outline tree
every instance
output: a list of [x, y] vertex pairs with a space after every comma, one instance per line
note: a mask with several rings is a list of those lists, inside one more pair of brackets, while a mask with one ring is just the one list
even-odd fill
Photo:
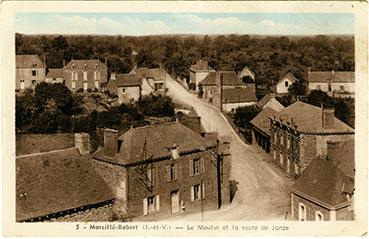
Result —
[[307, 83], [306, 81], [301, 79], [294, 82], [288, 89], [289, 93], [296, 96], [306, 95], [307, 91]]
[[323, 106], [324, 107], [333, 108], [334, 106], [334, 100], [330, 97], [325, 92], [318, 90], [312, 90], [310, 94], [308, 95], [307, 100], [308, 103], [319, 107]]
[[243, 107], [240, 107], [236, 109], [236, 114], [235, 112], [234, 119], [235, 123], [237, 126], [245, 129], [250, 128], [250, 121], [260, 113], [261, 109], [256, 106], [247, 106]]
[[150, 94], [150, 95], [142, 97], [141, 101], [138, 103], [143, 114], [149, 116], [165, 117], [167, 116], [172, 117], [175, 115], [174, 112], [174, 105], [171, 98], [166, 96], [157, 95]]

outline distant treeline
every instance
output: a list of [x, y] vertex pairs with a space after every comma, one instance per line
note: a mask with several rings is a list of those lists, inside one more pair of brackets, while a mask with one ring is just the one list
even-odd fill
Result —
[[266, 84], [270, 86], [280, 79], [286, 72], [291, 71], [297, 78], [306, 80], [308, 66], [313, 70], [332, 71], [354, 71], [354, 36], [326, 36], [322, 35], [307, 37], [274, 37], [270, 36], [266, 37], [242, 35], [196, 36], [143, 36], [139, 37], [125, 36], [67, 35], [63, 36], [41, 35], [26, 35], [16, 34], [16, 54], [37, 54], [43, 57], [46, 53], [46, 65], [51, 68], [62, 67], [64, 58], [67, 62], [73, 59], [100, 59], [103, 63], [106, 59], [110, 72], [127, 73], [132, 69], [135, 63], [139, 66], [154, 67], [163, 66], [169, 73], [182, 77], [188, 77], [188, 68], [199, 59], [208, 60], [210, 66], [216, 69], [240, 70], [247, 65], [256, 75], [257, 84]]

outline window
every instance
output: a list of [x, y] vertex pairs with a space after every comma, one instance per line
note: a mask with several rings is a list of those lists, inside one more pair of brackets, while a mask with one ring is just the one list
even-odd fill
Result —
[[281, 151], [280, 154], [280, 163], [282, 166], [284, 162], [283, 158], [283, 155]]
[[74, 81], [72, 81], [72, 89], [75, 89], [76, 87], [76, 82]]
[[341, 92], [342, 91], [344, 91], [344, 86], [342, 84], [340, 87]]
[[284, 136], [281, 132], [280, 137], [280, 143], [283, 147], [284, 143]]
[[36, 67], [37, 67], [37, 63], [36, 65], [35, 63], [31, 66]]
[[292, 140], [288, 137], [287, 136], [286, 141], [287, 149], [291, 148], [290, 147], [290, 140]]
[[101, 80], [100, 79], [100, 72], [96, 71], [94, 73], [94, 77], [95, 81]]
[[84, 65], [84, 69], [87, 69], [87, 65], [85, 63]]
[[95, 89], [99, 89], [100, 88], [100, 84], [99, 81], [95, 81]]
[[204, 173], [204, 158], [200, 158], [196, 159], [190, 160], [190, 176], [199, 175], [200, 173]]
[[75, 69], [75, 64], [72, 64], [72, 69]]
[[95, 64], [95, 69], [98, 69], [98, 64]]
[[86, 81], [87, 81], [87, 71], [84, 71], [83, 74], [83, 80]]
[[160, 197], [159, 195], [155, 195], [155, 196], [148, 197], [143, 199], [143, 214], [146, 215], [152, 214], [160, 211]]
[[37, 74], [36, 70], [32, 70], [32, 76], [36, 76]]
[[306, 221], [306, 208], [304, 204], [303, 203], [299, 203], [299, 207], [298, 216], [299, 221]]
[[191, 201], [196, 201], [201, 199], [205, 199], [205, 183], [201, 183], [203, 184], [198, 184], [191, 187]]
[[332, 91], [331, 85], [328, 85], [328, 91]]
[[78, 73], [76, 72], [72, 72], [72, 81], [77, 81], [78, 79]]
[[295, 161], [294, 166], [295, 175], [299, 175], [299, 166], [297, 162], [296, 163]]
[[171, 165], [167, 165], [167, 182], [170, 182], [178, 179], [178, 165], [176, 164], [169, 164]]
[[316, 211], [315, 214], [315, 221], [323, 221], [324, 220], [324, 216], [323, 215], [320, 211]]
[[285, 81], [285, 87], [288, 87], [289, 84], [288, 81]]
[[125, 88], [122, 88], [122, 93], [126, 92], [125, 91]]
[[274, 132], [274, 143], [276, 144], [278, 139], [277, 138], [277, 134], [278, 133]]
[[32, 80], [32, 85], [34, 85], [35, 86], [37, 82], [35, 81], [37, 80]]
[[274, 149], [273, 152], [273, 159], [276, 160], [276, 149]]
[[155, 90], [159, 90], [163, 89], [163, 83], [159, 83], [155, 84]]

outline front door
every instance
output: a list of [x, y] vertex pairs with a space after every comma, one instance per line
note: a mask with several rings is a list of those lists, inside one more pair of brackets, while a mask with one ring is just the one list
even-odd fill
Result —
[[179, 196], [179, 190], [178, 190], [171, 192], [171, 203], [172, 213], [176, 213], [179, 212], [180, 207]]

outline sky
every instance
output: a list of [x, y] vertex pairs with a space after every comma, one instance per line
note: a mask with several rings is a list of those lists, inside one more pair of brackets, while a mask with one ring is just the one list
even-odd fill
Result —
[[177, 13], [16, 13], [15, 29], [17, 33], [32, 34], [93, 34], [116, 35], [132, 35], [136, 36], [145, 35], [172, 34], [229, 34], [272, 35], [306, 35], [329, 34], [354, 34], [354, 18], [352, 14], [338, 13], [297, 13], [295, 14], [287, 13]]

